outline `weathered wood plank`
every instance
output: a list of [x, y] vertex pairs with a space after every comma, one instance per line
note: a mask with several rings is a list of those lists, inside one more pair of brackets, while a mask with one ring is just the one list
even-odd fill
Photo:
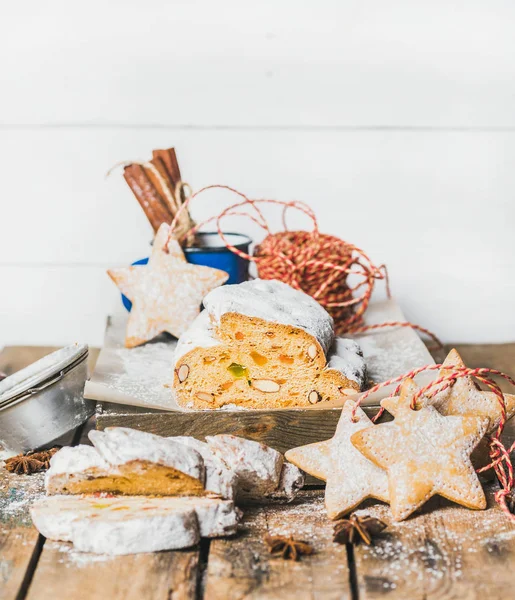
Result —
[[[494, 368], [503, 372], [515, 378], [515, 343], [507, 343], [503, 344], [447, 344], [446, 349], [456, 348], [462, 357], [466, 365], [472, 368], [481, 367]], [[514, 387], [503, 379], [498, 379], [501, 389], [506, 392], [511, 393], [515, 393]]]
[[[246, 508], [242, 531], [232, 539], [212, 540], [210, 548], [205, 593], [205, 598], [212, 600], [227, 600], [275, 598], [300, 600], [318, 598], [326, 600], [351, 598], [346, 548], [331, 541], [332, 524], [327, 520], [323, 506], [323, 491], [302, 492], [294, 503], [287, 505], [274, 505]], [[297, 562], [288, 561], [270, 556], [262, 538], [266, 535], [288, 535], [311, 542], [316, 553]]]
[[43, 494], [43, 474], [35, 474], [30, 476], [10, 474], [2, 468], [0, 472], [0, 599], [7, 600], [18, 598], [25, 581], [26, 574], [30, 572], [34, 562], [39, 552], [39, 535], [37, 531], [32, 525], [28, 510], [32, 501]]
[[493, 497], [494, 486], [489, 486], [488, 491], [489, 507], [484, 511], [470, 511], [436, 498], [428, 503], [423, 512], [400, 524], [392, 524], [388, 507], [379, 505], [372, 506], [359, 512], [377, 516], [389, 524], [388, 529], [379, 536], [372, 547], [360, 546], [353, 548], [360, 600], [370, 600], [380, 598], [416, 600], [421, 599], [469, 599], [484, 598], [504, 600], [513, 597], [513, 571], [515, 567], [515, 525], [510, 522], [494, 502]]
[[[0, 467], [0, 600], [9, 600], [19, 597], [30, 578], [35, 567], [44, 541], [32, 524], [29, 513], [29, 508], [32, 502], [44, 493], [43, 486], [44, 473], [39, 473], [28, 476], [12, 474]], [[0, 353], [0, 370], [9, 375], [21, 369], [58, 348], [52, 347], [36, 347], [12, 346], [3, 349]], [[62, 444], [71, 444], [75, 435], [74, 430], [57, 441]], [[91, 371], [98, 355], [98, 350], [90, 349], [89, 364]]]
[[215, 415], [208, 411], [196, 412], [166, 412], [154, 411], [134, 412], [130, 410], [114, 413], [104, 410], [97, 418], [97, 429], [103, 429], [109, 426], [125, 426], [165, 436], [190, 435], [202, 439], [208, 435], [228, 433], [262, 441], [282, 452], [290, 448], [303, 444], [330, 438], [333, 434], [341, 412], [340, 408], [326, 410], [308, 411], [291, 410], [251, 411], [236, 411], [224, 413], [220, 411]]
[[[36, 566], [44, 540], [32, 524], [29, 512], [30, 505], [38, 498], [44, 495], [44, 473], [37, 473], [30, 475], [18, 475], [7, 472], [4, 468], [0, 466], [0, 585], [0, 600], [7, 600], [13, 598], [18, 598], [21, 590], [30, 579]], [[57, 441], [63, 445], [71, 444], [75, 436], [76, 431], [71, 431]]]
[[28, 592], [27, 600], [67, 600], [71, 599], [90, 600], [102, 598], [113, 600], [170, 600], [190, 600], [196, 597], [199, 563], [199, 553], [197, 549], [169, 552], [150, 553], [115, 557], [82, 553], [73, 550], [71, 544], [47, 541], [44, 547]]

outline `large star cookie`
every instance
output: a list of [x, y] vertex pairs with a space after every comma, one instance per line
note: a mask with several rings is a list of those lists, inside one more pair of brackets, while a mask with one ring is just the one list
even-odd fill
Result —
[[[431, 405], [412, 411], [410, 404], [418, 386], [410, 379], [406, 379], [402, 384], [400, 397], [396, 399], [395, 420], [359, 431], [352, 436], [351, 440], [355, 447], [378, 466], [387, 471], [391, 509], [394, 520], [403, 520], [425, 503], [431, 497], [437, 494], [469, 508], [482, 509], [486, 507], [485, 495], [471, 462], [470, 455], [485, 433], [489, 422], [486, 417], [468, 415], [462, 416], [443, 416]], [[392, 399], [388, 398], [380, 403], [388, 410]]]
[[157, 232], [148, 264], [109, 270], [108, 274], [124, 294], [130, 299], [133, 305], [128, 320], [125, 343], [126, 347], [133, 347], [147, 342], [162, 332], [167, 332], [178, 337], [186, 330], [199, 313], [202, 300], [209, 291], [223, 284], [230, 277], [226, 272], [210, 267], [188, 264], [177, 240], [170, 234], [168, 225], [164, 222]]
[[355, 403], [348, 399], [343, 408], [334, 437], [329, 440], [292, 449], [286, 452], [286, 458], [291, 462], [308, 473], [326, 481], [325, 502], [328, 515], [331, 519], [336, 519], [352, 510], [367, 498], [373, 498], [388, 502], [388, 485], [386, 473], [365, 457], [352, 445], [350, 439], [353, 434], [369, 427], [373, 424], [361, 408], [356, 411], [357, 422], [353, 422], [352, 413]]
[[[421, 397], [417, 402], [417, 406], [434, 406], [440, 414], [447, 416], [452, 415], [465, 415], [470, 414], [489, 418], [489, 424], [486, 434], [493, 434], [500, 422], [502, 414], [499, 400], [494, 392], [479, 390], [476, 386], [474, 380], [470, 375], [456, 379], [452, 386], [436, 394], [433, 398]], [[439, 373], [439, 377], [450, 375], [453, 371], [453, 367], [466, 367], [457, 350], [453, 349], [449, 353], [445, 360]], [[506, 421], [515, 416], [515, 395], [503, 394], [506, 408]], [[388, 412], [395, 416], [398, 402], [388, 399]]]

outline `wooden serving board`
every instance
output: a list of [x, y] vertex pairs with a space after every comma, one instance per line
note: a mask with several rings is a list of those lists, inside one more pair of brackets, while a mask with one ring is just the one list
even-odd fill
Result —
[[[173, 379], [173, 358], [176, 340], [170, 336], [160, 336], [153, 341], [137, 348], [129, 349], [123, 347], [127, 315], [120, 314], [108, 318], [105, 340], [92, 378], [86, 384], [84, 397], [100, 401], [163, 410], [198, 413], [202, 411], [181, 408], [177, 405], [171, 387]], [[416, 333], [409, 327], [396, 327], [376, 330], [361, 336], [354, 336], [363, 350], [370, 379], [377, 383], [405, 373], [414, 368], [434, 362], [426, 347]], [[389, 321], [405, 321], [404, 316], [394, 300], [372, 303], [364, 319], [368, 325]], [[322, 403], [297, 410], [307, 411], [341, 407], [348, 396], [339, 401]], [[380, 399], [387, 396], [391, 389], [387, 388], [367, 398], [366, 405], [378, 405]], [[209, 415], [219, 412], [239, 412], [243, 409], [228, 409], [208, 410]], [[419, 375], [420, 382], [429, 381], [433, 374]]]
[[[319, 403], [318, 407], [262, 410], [181, 410], [175, 403], [170, 386], [173, 373], [173, 359], [174, 341], [164, 336], [142, 347], [129, 350], [123, 344], [126, 315], [109, 317], [104, 347], [100, 353], [95, 371], [85, 390], [85, 397], [101, 401], [97, 417], [97, 429], [103, 429], [110, 426], [126, 426], [165, 436], [190, 435], [202, 440], [207, 435], [227, 433], [261, 441], [283, 452], [293, 447], [330, 438], [334, 433], [341, 411], [341, 404]], [[400, 375], [416, 367], [435, 362], [418, 336], [411, 328], [399, 327], [377, 330], [356, 338], [362, 347], [372, 379], [378, 381]], [[388, 321], [404, 321], [404, 317], [397, 304], [391, 300], [372, 304], [367, 312], [366, 322], [370, 324]], [[389, 393], [386, 387], [381, 393], [367, 399], [365, 410], [372, 415], [376, 413], [380, 399]], [[426, 373], [419, 378], [422, 385], [435, 375]]]

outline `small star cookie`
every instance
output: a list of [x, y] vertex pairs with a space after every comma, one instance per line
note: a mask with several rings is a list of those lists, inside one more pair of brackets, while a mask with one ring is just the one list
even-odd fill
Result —
[[369, 427], [373, 424], [361, 408], [356, 411], [357, 422], [353, 422], [352, 413], [355, 403], [348, 399], [343, 408], [334, 437], [329, 440], [292, 449], [286, 452], [285, 456], [291, 462], [308, 473], [327, 482], [325, 493], [325, 504], [329, 518], [336, 519], [351, 511], [365, 499], [373, 498], [388, 502], [388, 485], [386, 472], [362, 455], [351, 443], [351, 435]]
[[[388, 476], [390, 501], [393, 518], [398, 521], [405, 519], [433, 496], [437, 494], [471, 509], [484, 509], [486, 505], [485, 495], [471, 462], [470, 455], [485, 433], [489, 420], [484, 417], [468, 415], [462, 416], [442, 416], [433, 406], [426, 406], [417, 410], [411, 410], [410, 404], [417, 387], [413, 380], [407, 378], [402, 384], [400, 397], [394, 399], [396, 415], [394, 420], [359, 431], [352, 436], [351, 440], [355, 447], [378, 466], [386, 470]], [[392, 398], [387, 398], [380, 403], [389, 411]]]
[[[448, 388], [436, 394], [433, 398], [423, 397], [417, 400], [417, 406], [434, 406], [440, 414], [447, 416], [452, 415], [465, 415], [470, 414], [489, 418], [489, 424], [486, 434], [493, 434], [501, 421], [501, 407], [498, 398], [494, 392], [478, 390], [472, 376], [460, 377]], [[453, 367], [466, 367], [458, 351], [454, 349], [449, 352], [439, 372], [439, 377], [450, 375], [453, 371]], [[515, 395], [504, 394], [506, 410], [506, 420], [511, 419], [515, 414]], [[388, 400], [388, 411], [395, 417], [397, 402]]]
[[210, 267], [188, 264], [177, 240], [169, 234], [169, 225], [163, 223], [157, 231], [148, 265], [139, 265], [123, 268], [108, 270], [109, 275], [119, 288], [131, 301], [133, 305], [128, 320], [125, 343], [126, 347], [131, 348], [147, 342], [163, 332], [168, 332], [177, 338], [186, 330], [199, 313], [202, 300], [209, 291], [223, 284], [230, 277], [226, 272]]

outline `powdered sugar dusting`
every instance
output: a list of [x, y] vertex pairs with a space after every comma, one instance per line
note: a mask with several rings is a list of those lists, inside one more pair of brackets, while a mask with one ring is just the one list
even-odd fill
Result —
[[0, 496], [0, 524], [5, 524], [19, 526], [30, 525], [31, 521], [28, 510], [34, 502], [41, 498], [44, 494], [44, 473], [40, 472], [29, 475], [12, 475], [6, 474], [7, 491]]
[[87, 553], [75, 550], [71, 543], [55, 542], [48, 540], [45, 545], [47, 549], [59, 554], [58, 555], [57, 562], [64, 565], [67, 568], [72, 568], [77, 569], [87, 568], [98, 563], [103, 563], [116, 560], [115, 556], [104, 554], [99, 554]]
[[[169, 343], [163, 342], [150, 343], [143, 346], [131, 349], [121, 348], [109, 348], [109, 363], [99, 364], [94, 376], [102, 379], [102, 399], [111, 399], [121, 401], [125, 399], [126, 403], [152, 407], [156, 406], [173, 409], [177, 408], [172, 389], [175, 341]], [[88, 394], [91, 394], [91, 381], [88, 387]]]
[[239, 284], [220, 287], [210, 292], [204, 299], [206, 309], [213, 320], [218, 323], [223, 314], [232, 312], [292, 326], [302, 329], [317, 339], [326, 354], [329, 350], [334, 338], [334, 323], [332, 318], [326, 310], [312, 298], [303, 292], [295, 289], [280, 281], [256, 279]]
[[[459, 581], [465, 573], [475, 571], [482, 561], [488, 561], [492, 555], [498, 559], [505, 551], [510, 552], [515, 536], [515, 526], [498, 510], [493, 501], [493, 492], [488, 490], [490, 509], [474, 513], [435, 498], [432, 508], [401, 523], [393, 523], [388, 506], [376, 504], [356, 511], [357, 516], [367, 515], [378, 518], [388, 524], [387, 530], [375, 538], [372, 546], [361, 545], [355, 548], [354, 552], [358, 570], [367, 574], [365, 583], [368, 587], [378, 583], [387, 592], [408, 583], [411, 590], [420, 589], [423, 584], [425, 593], [428, 597], [437, 592], [442, 592], [442, 580], [449, 579]], [[492, 582], [490, 578], [477, 575], [477, 590], [484, 585], [484, 591], [492, 592]], [[457, 588], [454, 597], [462, 597]]]

